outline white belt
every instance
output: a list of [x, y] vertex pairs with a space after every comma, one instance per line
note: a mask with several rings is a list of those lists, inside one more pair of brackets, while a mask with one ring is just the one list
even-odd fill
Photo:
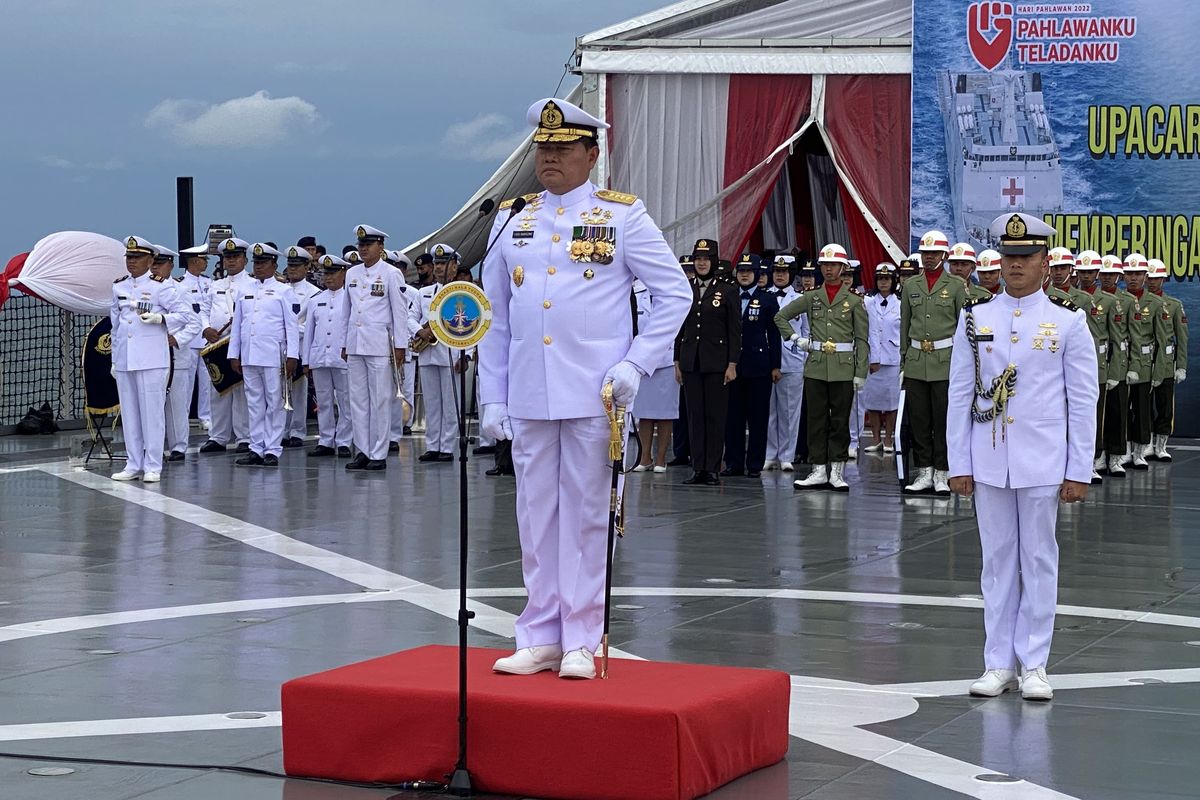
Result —
[[953, 342], [953, 338], [948, 338], [935, 341], [911, 339], [911, 346], [926, 352], [934, 351], [948, 348], [952, 346]]
[[1153, 345], [1144, 345], [1140, 347], [1140, 352], [1143, 354], [1149, 354], [1153, 352]]
[[1107, 352], [1108, 346], [1107, 342], [1103, 342], [1098, 344], [1098, 353], [1103, 354]]
[[1168, 354], [1173, 354], [1175, 350], [1175, 349], [1174, 345], [1166, 345], [1165, 348], [1165, 353]]
[[813, 352], [823, 352], [827, 353], [842, 352], [854, 352], [854, 343], [837, 343], [830, 341], [821, 342], [813, 340], [809, 344], [808, 349]]
[[1127, 344], [1128, 344], [1126, 341], [1122, 340], [1119, 344], [1119, 349], [1124, 352], [1127, 348]]

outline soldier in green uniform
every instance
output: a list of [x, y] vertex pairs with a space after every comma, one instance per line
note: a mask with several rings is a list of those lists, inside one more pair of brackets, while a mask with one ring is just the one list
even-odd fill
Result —
[[942, 267], [950, 248], [946, 235], [937, 230], [926, 233], [921, 239], [919, 249], [924, 272], [922, 277], [914, 277], [905, 282], [901, 296], [900, 346], [901, 350], [901, 384], [906, 392], [905, 406], [914, 443], [915, 480], [904, 488], [907, 493], [925, 492], [932, 489], [938, 494], [949, 495], [946, 438], [946, 414], [951, 348], [960, 313], [967, 300], [966, 288], [962, 280], [946, 272]]
[[971, 280], [977, 266], [976, 254], [973, 247], [966, 243], [961, 242], [953, 245], [950, 250], [947, 260], [947, 269], [953, 275], [962, 279], [966, 288], [968, 301], [978, 299], [991, 299], [993, 294]]
[[1149, 259], [1148, 290], [1162, 299], [1162, 306], [1157, 318], [1160, 347], [1154, 364], [1152, 396], [1152, 448], [1148, 458], [1168, 462], [1173, 459], [1167, 449], [1167, 441], [1173, 430], [1175, 387], [1186, 379], [1188, 347], [1188, 330], [1187, 317], [1180, 300], [1164, 293], [1162, 287], [1169, 274], [1164, 262], [1158, 259]]
[[[818, 264], [824, 279], [823, 286], [806, 292], [786, 305], [774, 318], [786, 347], [810, 351], [805, 368], [804, 404], [808, 411], [807, 424], [809, 455], [812, 470], [806, 478], [793, 482], [796, 488], [831, 488], [838, 491], [848, 491], [844, 470], [850, 444], [850, 416], [856, 393], [864, 386], [868, 370], [868, 319], [863, 300], [842, 278], [843, 270], [850, 265], [846, 252], [839, 244], [828, 244], [819, 253]], [[794, 331], [789, 322], [802, 314], [809, 315], [809, 338]]]
[[1069, 249], [1065, 247], [1057, 247], [1050, 250], [1049, 255], [1049, 263], [1048, 284], [1045, 289], [1047, 295], [1051, 297], [1074, 302], [1070, 296], [1072, 271], [1076, 268], [1076, 259]]
[[1153, 369], [1158, 342], [1156, 321], [1161, 312], [1162, 299], [1146, 290], [1148, 263], [1141, 253], [1131, 253], [1126, 257], [1124, 269], [1128, 293], [1135, 299], [1129, 318], [1129, 364], [1126, 375], [1129, 385], [1128, 453], [1132, 459], [1130, 468], [1144, 470], [1148, 468], [1144, 450], [1151, 442], [1151, 387]]
[[1097, 434], [1094, 457], [1092, 483], [1100, 483], [1102, 479], [1100, 473], [1105, 467], [1104, 461], [1103, 426], [1106, 397], [1109, 388], [1118, 384], [1110, 376], [1112, 366], [1121, 366], [1123, 375], [1123, 366], [1119, 364], [1110, 365], [1110, 332], [1114, 326], [1115, 305], [1099, 289], [1097, 280], [1101, 263], [1100, 255], [1093, 251], [1082, 251], [1076, 259], [1075, 273], [1078, 284], [1068, 292], [1069, 300], [1086, 312], [1089, 330], [1095, 343], [1098, 366], [1099, 396], [1097, 407]]
[[1114, 477], [1124, 477], [1127, 446], [1127, 421], [1129, 401], [1129, 388], [1127, 380], [1129, 372], [1129, 319], [1136, 301], [1134, 297], [1120, 288], [1118, 282], [1124, 273], [1121, 260], [1112, 254], [1102, 257], [1100, 271], [1101, 291], [1108, 296], [1112, 309], [1111, 325], [1109, 330], [1110, 350], [1109, 377], [1104, 416], [1104, 445], [1107, 458], [1107, 473]]

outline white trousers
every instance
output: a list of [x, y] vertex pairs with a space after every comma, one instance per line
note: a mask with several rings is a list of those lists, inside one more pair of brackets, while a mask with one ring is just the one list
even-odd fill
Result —
[[121, 406], [121, 415], [127, 459], [126, 470], [133, 472], [160, 472], [162, 468], [162, 459], [165, 436], [164, 408], [168, 375], [168, 367], [132, 371], [117, 370], [115, 374]]
[[781, 374], [781, 379], [774, 384], [771, 399], [767, 441], [766, 461], [794, 462], [803, 403], [804, 377], [803, 372], [789, 372]]
[[209, 435], [210, 439], [224, 445], [249, 441], [249, 423], [246, 406], [245, 385], [245, 381], [224, 394], [213, 393], [211, 406], [212, 420]]
[[192, 349], [195, 356], [195, 379], [197, 387], [197, 412], [198, 418], [210, 424], [212, 420], [211, 397], [215, 394], [212, 388], [212, 383], [207, 371], [207, 366], [199, 354], [199, 349]]
[[301, 378], [293, 382], [291, 386], [293, 411], [285, 412], [286, 418], [284, 433], [287, 437], [303, 438], [307, 436], [308, 398], [308, 376], [302, 376]]
[[311, 372], [316, 398], [319, 436], [317, 444], [329, 447], [350, 446], [352, 439], [348, 369], [328, 368], [312, 368]]
[[457, 435], [457, 414], [454, 397], [455, 387], [453, 382], [459, 378], [449, 366], [432, 366], [420, 365], [421, 382], [425, 412], [425, 434], [427, 450], [442, 453], [455, 453], [455, 442]]
[[281, 444], [284, 432], [285, 414], [282, 403], [282, 372], [279, 366], [243, 366], [245, 397], [249, 418], [251, 451], [261, 456], [272, 454], [278, 456], [283, 452]]
[[195, 362], [198, 358], [198, 351], [187, 347], [174, 349], [174, 367], [165, 401], [166, 431], [166, 450], [174, 452], [183, 452], [187, 449], [189, 433], [189, 413], [192, 387], [196, 379]]
[[372, 460], [382, 460], [387, 458], [391, 417], [391, 401], [394, 394], [391, 358], [386, 356], [349, 355], [348, 359], [353, 443], [360, 453]]
[[517, 485], [516, 506], [522, 555], [522, 570], [529, 601], [516, 623], [516, 648], [560, 644], [564, 652], [585, 647], [594, 652], [599, 645], [603, 626], [603, 602], [608, 510], [612, 474], [608, 454], [609, 426], [605, 416], [563, 420], [540, 420], [512, 419], [513, 435], [512, 453]]
[[401, 440], [404, 434], [403, 430], [406, 425], [411, 426], [411, 419], [412, 411], [415, 406], [415, 389], [417, 370], [417, 365], [415, 361], [405, 361], [403, 365], [402, 386], [403, 395], [409, 406], [408, 418], [405, 417], [403, 400], [395, 398], [394, 388], [392, 393], [391, 410], [390, 441], [397, 442]]
[[1055, 535], [1059, 486], [1041, 486], [1022, 489], [999, 488], [975, 481], [975, 506], [983, 553], [981, 581], [986, 639], [984, 657], [985, 669], [1014, 669], [1019, 665], [1032, 669], [1046, 666], [1052, 641], [1057, 595], [1058, 567], [1058, 547]]
[[850, 444], [851, 448], [857, 449], [860, 435], [864, 421], [864, 416], [859, 403], [859, 391], [854, 392], [849, 422]]

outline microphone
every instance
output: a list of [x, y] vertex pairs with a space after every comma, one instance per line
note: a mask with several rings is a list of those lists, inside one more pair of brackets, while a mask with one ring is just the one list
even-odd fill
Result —
[[462, 249], [471, 238], [477, 227], [482, 220], [492, 213], [496, 206], [496, 202], [491, 198], [486, 198], [481, 204], [478, 210], [476, 217], [460, 240], [460, 244], [455, 252], [461, 254]]
[[510, 208], [509, 215], [489, 244], [480, 260], [481, 265], [485, 261], [487, 256], [498, 242], [501, 235], [511, 220], [526, 207], [527, 203], [524, 197], [517, 197]]

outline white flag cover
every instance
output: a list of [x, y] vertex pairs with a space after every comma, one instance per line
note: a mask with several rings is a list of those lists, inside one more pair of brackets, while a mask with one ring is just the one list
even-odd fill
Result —
[[9, 280], [9, 287], [34, 295], [47, 302], [75, 313], [91, 315], [108, 314], [113, 282], [127, 273], [124, 262], [125, 247], [122, 242], [96, 233], [73, 231], [65, 231], [51, 234], [39, 241], [31, 251], [18, 276]]

